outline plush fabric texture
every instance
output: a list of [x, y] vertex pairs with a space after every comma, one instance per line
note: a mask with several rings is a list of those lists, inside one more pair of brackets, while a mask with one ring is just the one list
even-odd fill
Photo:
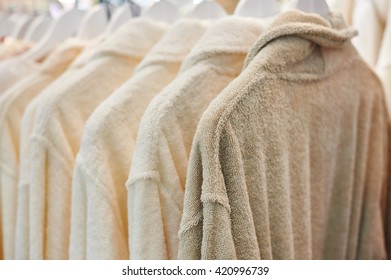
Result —
[[96, 52], [86, 66], [69, 80], [67, 84], [60, 90], [47, 95], [38, 106], [33, 127], [33, 132], [29, 140], [30, 152], [29, 176], [30, 190], [29, 209], [30, 241], [30, 259], [68, 259], [69, 253], [71, 194], [72, 173], [76, 155], [79, 149], [84, 124], [96, 107], [124, 82], [131, 77], [133, 70], [146, 54], [161, 37], [166, 29], [166, 25], [143, 18], [131, 20], [97, 48]]
[[68, 85], [72, 80], [72, 75], [78, 75], [78, 73], [89, 61], [93, 56], [102, 40], [94, 40], [88, 42], [88, 43], [80, 54], [71, 64], [66, 71], [49, 86], [38, 95], [26, 108], [21, 121], [19, 150], [20, 148], [19, 169], [18, 171], [19, 175], [17, 198], [17, 208], [15, 254], [15, 259], [29, 259], [29, 170], [29, 163], [30, 153], [29, 140], [32, 133], [35, 116], [40, 101], [54, 92], [57, 92]]
[[383, 91], [376, 76], [359, 56], [349, 40], [356, 34], [348, 28], [340, 16], [333, 15], [327, 20], [316, 15], [292, 11], [279, 16], [267, 32], [263, 34], [249, 53], [244, 71], [210, 105], [198, 125], [191, 152], [187, 179], [183, 214], [180, 231], [179, 258], [184, 259], [382, 259], [386, 258], [381, 203], [387, 174], [386, 170], [387, 130]]
[[353, 17], [352, 22], [353, 27], [357, 29], [360, 34], [355, 38], [352, 41], [354, 45], [365, 60], [370, 66], [374, 68], [377, 63], [382, 41], [384, 30], [385, 27], [380, 15], [377, 11], [373, 1], [369, 0], [355, 0], [355, 4]]
[[184, 19], [180, 21], [167, 31], [162, 38], [147, 55], [136, 69], [132, 77], [117, 90], [95, 110], [85, 125], [80, 149], [78, 153], [73, 175], [72, 196], [70, 255], [70, 259], [129, 259], [128, 240], [127, 192], [125, 185], [128, 176], [139, 124], [142, 116], [151, 99], [175, 78], [182, 62], [186, 56], [205, 31], [208, 25], [204, 22]]
[[17, 213], [16, 226], [15, 259], [29, 259], [29, 176], [29, 163], [30, 153], [29, 140], [32, 133], [35, 116], [38, 106], [41, 100], [45, 99], [46, 96], [50, 95], [54, 92], [60, 91], [70, 83], [73, 75], [78, 75], [78, 73], [89, 61], [94, 54], [99, 44], [95, 39], [94, 41], [88, 42], [88, 44], [81, 53], [71, 64], [65, 72], [49, 86], [38, 95], [27, 107], [22, 118], [20, 132], [20, 142], [19, 147], [20, 151], [19, 166], [19, 176], [17, 197]]
[[[72, 76], [77, 74], [85, 65], [79, 64], [75, 64], [79, 57], [84, 55], [85, 51], [83, 51], [80, 55], [72, 64], [67, 71], [63, 74], [55, 81], [41, 92], [26, 108], [21, 121], [19, 150], [20, 150], [19, 160], [17, 202], [16, 232], [15, 253], [15, 258], [21, 260], [30, 259], [29, 248], [29, 199], [30, 187], [29, 178], [30, 170], [29, 166], [30, 152], [29, 140], [33, 132], [33, 128], [36, 112], [41, 100], [54, 92], [60, 91], [69, 84], [68, 80], [72, 82]], [[89, 60], [85, 60], [86, 64]]]
[[36, 71], [37, 71], [38, 64], [33, 61], [25, 59], [21, 57], [14, 57], [16, 58], [11, 58], [0, 62], [0, 96], [7, 90], [28, 75]]
[[129, 239], [130, 253], [132, 259], [176, 259], [178, 250], [178, 233], [181, 217], [187, 166], [191, 146], [196, 127], [203, 112], [214, 98], [240, 73], [246, 54], [263, 30], [263, 23], [257, 20], [231, 17], [223, 19], [211, 27], [200, 40], [183, 63], [178, 77], [157, 96], [152, 100], [141, 121], [139, 130], [129, 178], [127, 182], [128, 194]]
[[40, 67], [38, 71], [33, 73], [14, 86], [1, 96], [0, 101], [0, 179], [1, 205], [3, 237], [4, 259], [14, 259], [15, 230], [16, 222], [17, 198], [19, 143], [20, 122], [24, 111], [29, 102], [47, 86], [63, 73], [69, 65], [78, 55], [82, 51], [84, 47], [83, 43], [71, 40], [52, 52]]

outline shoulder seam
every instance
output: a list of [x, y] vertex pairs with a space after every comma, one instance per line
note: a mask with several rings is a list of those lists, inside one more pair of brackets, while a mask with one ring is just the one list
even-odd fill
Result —
[[[35, 143], [33, 142], [41, 143], [58, 159], [64, 163], [64, 168], [68, 173], [68, 175], [72, 175], [73, 171], [71, 165], [71, 161], [66, 158], [47, 138], [37, 134], [33, 133], [30, 137], [30, 143]], [[30, 156], [31, 154], [31, 148], [30, 150]]]

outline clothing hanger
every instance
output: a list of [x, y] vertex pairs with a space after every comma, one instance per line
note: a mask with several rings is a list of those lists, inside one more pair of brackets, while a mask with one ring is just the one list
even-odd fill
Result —
[[50, 16], [46, 15], [39, 15], [33, 22], [27, 32], [24, 38], [24, 40], [31, 42], [37, 43], [45, 34], [53, 22], [53, 20]]
[[162, 21], [168, 23], [172, 23], [176, 21], [180, 16], [180, 14], [179, 10], [176, 5], [167, 0], [159, 0], [161, 1], [155, 3], [146, 10], [143, 14], [144, 17], [147, 17], [157, 21]]
[[127, 4], [123, 4], [123, 5], [116, 9], [116, 10], [112, 16], [110, 21], [107, 26], [105, 32], [106, 34], [110, 34], [112, 33], [120, 27], [124, 23], [132, 18], [132, 14]]
[[111, 34], [126, 22], [135, 17], [139, 16], [141, 13], [141, 7], [137, 4], [134, 2], [130, 0], [129, 0], [118, 8], [116, 10], [112, 16], [110, 22], [109, 22], [105, 31], [106, 34]]
[[125, 0], [126, 3], [127, 1], [127, 3], [132, 15], [132, 17], [139, 17], [141, 15], [142, 9], [140, 5], [136, 3], [132, 0]]
[[99, 4], [94, 6], [90, 9], [89, 9], [81, 21], [79, 30], [77, 34], [77, 38], [84, 40], [90, 40], [95, 38], [102, 34], [106, 28], [110, 19], [111, 12], [110, 7], [106, 4]]
[[240, 0], [235, 10], [234, 15], [245, 17], [264, 18], [269, 17], [275, 15], [279, 13], [281, 8], [279, 2], [276, 0]]
[[296, 9], [300, 10], [307, 13], [315, 13], [324, 16], [328, 15], [330, 13], [330, 9], [326, 1], [327, 0], [298, 0], [297, 4], [296, 5]]
[[15, 21], [10, 18], [6, 16], [2, 16], [4, 17], [0, 18], [0, 36], [10, 36], [13, 32], [16, 26], [17, 25]]
[[76, 7], [64, 13], [58, 18], [54, 21], [50, 28], [43, 38], [31, 49], [21, 56], [22, 58], [27, 59], [37, 60], [41, 59], [46, 55], [58, 44], [65, 40], [65, 39], [74, 35], [79, 27], [83, 17], [84, 12], [80, 10]]
[[34, 21], [36, 17], [33, 15], [29, 15], [31, 16], [27, 16], [20, 20], [17, 24], [11, 35], [14, 39], [23, 40], [26, 35], [29, 28]]
[[190, 12], [186, 14], [186, 17], [190, 18], [203, 19], [219, 19], [223, 17], [227, 16], [227, 14], [223, 7], [219, 4], [212, 0], [204, 0], [195, 6]]
[[[7, 31], [7, 36], [11, 36], [15, 38], [15, 33], [17, 30], [23, 29], [23, 31], [25, 31], [24, 24], [30, 19], [35, 15], [33, 15], [24, 13], [16, 10], [14, 7], [11, 6], [5, 9], [3, 16], [4, 18], [4, 29], [7, 29], [8, 33]], [[1, 23], [0, 25], [0, 30], [1, 28]], [[12, 27], [9, 30], [8, 28]]]

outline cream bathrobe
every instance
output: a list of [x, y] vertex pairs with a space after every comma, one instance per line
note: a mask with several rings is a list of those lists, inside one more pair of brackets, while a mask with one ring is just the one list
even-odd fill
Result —
[[68, 79], [72, 80], [72, 76], [77, 74], [88, 62], [91, 57], [92, 57], [96, 47], [95, 44], [88, 44], [83, 51], [74, 61], [64, 73], [49, 86], [38, 95], [26, 108], [21, 121], [20, 133], [19, 156], [19, 166], [15, 166], [15, 170], [14, 173], [18, 172], [17, 208], [15, 246], [15, 258], [24, 260], [29, 258], [29, 174], [29, 163], [30, 153], [29, 140], [33, 130], [33, 125], [37, 108], [41, 100], [44, 100], [46, 96], [58, 91], [69, 85]]
[[69, 85], [72, 80], [72, 76], [77, 74], [89, 61], [94, 54], [96, 49], [100, 42], [101, 41], [93, 41], [89, 42], [80, 55], [76, 58], [65, 72], [49, 86], [43, 91], [29, 104], [24, 113], [21, 121], [20, 134], [20, 141], [19, 148], [20, 152], [19, 161], [19, 166], [16, 166], [18, 174], [17, 210], [16, 225], [15, 258], [18, 259], [29, 259], [29, 170], [29, 164], [30, 152], [28, 143], [33, 130], [33, 124], [37, 108], [41, 100], [44, 100], [46, 96], [58, 91]]
[[14, 57], [0, 62], [0, 96], [7, 90], [28, 75], [38, 70], [38, 64], [33, 61], [19, 57]]
[[3, 237], [4, 259], [14, 259], [14, 254], [17, 201], [18, 167], [19, 153], [19, 135], [21, 118], [25, 109], [29, 102], [47, 86], [63, 73], [69, 65], [79, 54], [83, 49], [86, 44], [74, 40], [70, 40], [51, 53], [42, 65], [39, 66], [38, 70], [27, 77], [10, 89], [0, 97], [0, 189]]
[[131, 21], [105, 41], [98, 49], [87, 65], [69, 79], [62, 89], [47, 95], [40, 103], [37, 109], [33, 130], [29, 143], [30, 149], [30, 173], [29, 177], [30, 189], [29, 211], [30, 221], [30, 259], [67, 259], [69, 254], [71, 191], [72, 172], [75, 158], [79, 148], [82, 132], [86, 121], [95, 108], [117, 88], [131, 76], [134, 69], [144, 56], [162, 36], [166, 28], [164, 24], [157, 23], [144, 18], [140, 18]]
[[382, 259], [386, 257], [381, 204], [386, 178], [386, 115], [382, 88], [377, 78], [359, 56], [350, 41], [355, 32], [348, 28], [339, 16], [332, 16], [327, 20], [316, 15], [292, 11], [278, 17], [271, 28], [258, 41], [249, 54], [244, 71], [210, 105], [198, 125], [191, 152], [180, 233], [179, 258], [184, 259]]
[[130, 254], [133, 259], [176, 259], [178, 250], [178, 233], [182, 210], [186, 173], [190, 149], [197, 124], [202, 114], [213, 98], [240, 73], [246, 54], [263, 30], [263, 22], [252, 19], [229, 17], [223, 19], [208, 30], [191, 52], [184, 62], [178, 77], [157, 96], [148, 107], [141, 122], [129, 178], [127, 182], [128, 191], [129, 223], [129, 238]]
[[170, 29], [148, 54], [136, 69], [131, 79], [126, 82], [96, 109], [87, 122], [84, 129], [80, 150], [78, 154], [74, 170], [72, 188], [72, 204], [70, 254], [70, 259], [129, 259], [128, 238], [127, 192], [125, 185], [128, 175], [140, 120], [151, 99], [176, 77], [183, 60], [205, 31], [208, 25], [198, 20], [181, 20]]

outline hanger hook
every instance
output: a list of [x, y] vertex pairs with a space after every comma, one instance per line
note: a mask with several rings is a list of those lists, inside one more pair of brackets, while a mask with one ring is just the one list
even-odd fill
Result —
[[113, 4], [108, 0], [103, 0], [104, 8], [105, 6], [107, 20], [110, 21], [112, 13], [111, 15], [111, 9], [113, 6]]
[[128, 3], [130, 9], [131, 15], [134, 17], [136, 17], [140, 16], [141, 12], [141, 7], [133, 1], [131, 0], [126, 0], [127, 4]]

